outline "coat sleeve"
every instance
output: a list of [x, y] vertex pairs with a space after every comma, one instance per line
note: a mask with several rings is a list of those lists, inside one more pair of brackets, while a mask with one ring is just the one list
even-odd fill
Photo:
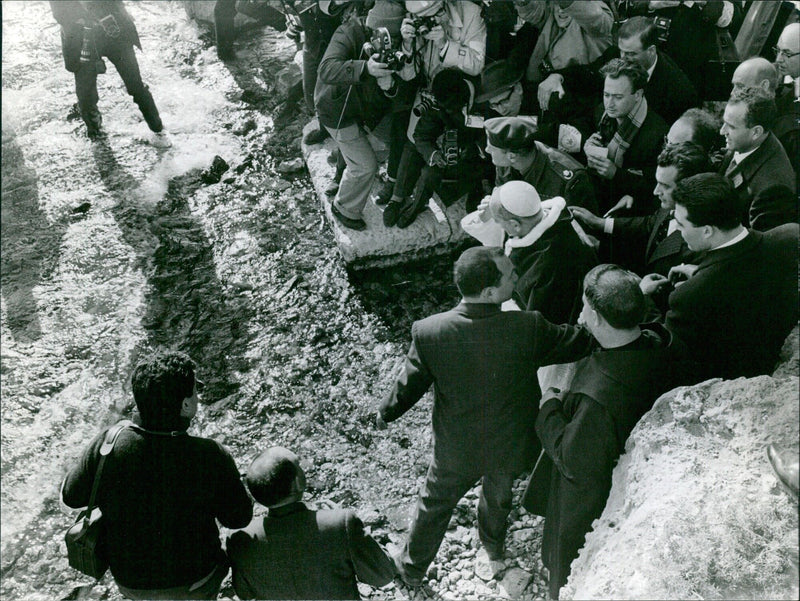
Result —
[[100, 457], [99, 451], [107, 432], [107, 428], [97, 436], [84, 451], [77, 463], [67, 474], [62, 484], [61, 495], [63, 503], [72, 508], [82, 508], [88, 505], [90, 495]]
[[218, 450], [218, 465], [216, 469], [216, 505], [215, 509], [216, 517], [222, 525], [228, 528], [242, 528], [248, 525], [253, 515], [252, 503], [240, 477], [239, 472], [231, 455], [219, 444], [215, 443]]
[[798, 218], [796, 200], [796, 196], [787, 186], [780, 184], [775, 184], [759, 190], [754, 197], [749, 210], [751, 228], [761, 231], [766, 231], [783, 224], [796, 222]]
[[376, 541], [369, 535], [365, 533], [362, 522], [352, 511], [348, 510], [345, 523], [347, 531], [348, 545], [355, 573], [359, 581], [375, 587], [381, 587], [391, 582], [396, 573], [394, 563]]
[[415, 334], [416, 323], [412, 328], [412, 343], [407, 355], [403, 369], [392, 390], [385, 398], [379, 407], [381, 417], [387, 422], [393, 421], [401, 416], [411, 408], [425, 393], [433, 382], [433, 377], [419, 355], [417, 347], [417, 338]]
[[609, 472], [613, 458], [617, 456], [617, 440], [613, 421], [602, 406], [584, 394], [572, 395], [570, 402], [577, 403], [577, 409], [570, 418], [565, 414], [562, 402], [557, 398], [548, 399], [540, 408], [535, 427], [545, 452], [551, 457], [554, 465], [562, 477], [574, 484], [589, 484]]
[[332, 37], [318, 68], [318, 76], [325, 84], [357, 84], [363, 81], [368, 75], [366, 69], [366, 60], [349, 58], [353, 56], [360, 56], [361, 49], [355, 47], [356, 41], [352, 34], [352, 29], [345, 25], [337, 28]]
[[459, 39], [448, 39], [443, 47], [441, 56], [443, 67], [455, 67], [469, 75], [476, 76], [482, 72], [485, 64], [486, 40], [487, 33], [485, 24], [480, 10], [477, 5], [469, 2], [457, 2], [454, 9], [461, 11], [463, 26]]
[[81, 2], [66, 0], [51, 0], [49, 4], [54, 17], [61, 27], [68, 27], [76, 23], [80, 18], [89, 19], [90, 15], [83, 7]]
[[565, 188], [565, 199], [568, 205], [573, 205], [583, 207], [596, 214], [598, 211], [598, 205], [594, 188], [587, 171], [582, 169], [574, 172], [573, 179], [569, 182]]
[[609, 7], [603, 0], [580, 1], [566, 2], [560, 2], [562, 7], [580, 26], [585, 31], [591, 35], [598, 38], [610, 37], [614, 21], [613, 15]]
[[588, 355], [595, 346], [595, 339], [584, 326], [558, 325], [549, 322], [536, 311], [538, 322], [532, 334], [533, 340], [528, 342], [534, 345], [536, 358], [538, 365], [543, 366], [560, 363], [566, 363], [576, 361]]

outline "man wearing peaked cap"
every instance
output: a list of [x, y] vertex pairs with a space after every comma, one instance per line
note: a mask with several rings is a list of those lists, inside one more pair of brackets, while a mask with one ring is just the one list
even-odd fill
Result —
[[522, 180], [531, 184], [544, 200], [558, 196], [566, 199], [568, 205], [584, 207], [591, 211], [597, 207], [593, 186], [585, 167], [569, 155], [535, 140], [537, 129], [535, 117], [519, 116], [515, 117], [501, 117], [486, 120], [484, 125], [487, 135], [487, 143], [486, 150], [496, 168], [496, 182], [498, 186], [512, 180]]

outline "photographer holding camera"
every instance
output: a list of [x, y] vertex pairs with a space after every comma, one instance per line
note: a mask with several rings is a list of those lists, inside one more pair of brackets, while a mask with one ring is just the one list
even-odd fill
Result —
[[329, 131], [346, 163], [339, 189], [331, 205], [332, 215], [345, 227], [357, 230], [367, 229], [362, 214], [378, 170], [378, 161], [367, 137], [367, 130], [376, 131], [383, 119], [392, 119], [390, 97], [397, 93], [398, 83], [387, 63], [379, 62], [380, 54], [367, 55], [382, 36], [373, 39], [373, 32], [384, 27], [389, 37], [399, 38], [401, 25], [405, 12], [402, 4], [388, 0], [379, 0], [364, 19], [356, 17], [350, 19], [337, 28], [320, 63], [315, 91], [315, 104], [321, 125]]

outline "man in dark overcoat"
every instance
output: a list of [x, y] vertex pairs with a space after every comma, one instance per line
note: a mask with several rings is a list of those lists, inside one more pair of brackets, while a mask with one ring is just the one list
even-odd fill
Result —
[[374, 539], [365, 532], [361, 521], [351, 509], [311, 510], [302, 501], [306, 479], [298, 458], [294, 453], [282, 447], [273, 447], [260, 454], [248, 467], [245, 482], [253, 498], [268, 509], [268, 515], [256, 517], [246, 528], [230, 533], [226, 546], [232, 566], [234, 589], [240, 599], [360, 599], [357, 583], [362, 582], [378, 588], [392, 581], [395, 571], [393, 563]]
[[796, 223], [798, 219], [797, 197], [795, 187], [795, 174], [791, 163], [782, 145], [771, 130], [777, 118], [777, 110], [773, 98], [757, 89], [744, 89], [733, 93], [725, 108], [721, 132], [725, 137], [728, 150], [718, 172], [731, 180], [736, 191], [742, 214], [742, 224], [760, 231], [766, 231], [784, 223]]
[[127, 91], [133, 98], [141, 111], [149, 128], [154, 133], [151, 144], [161, 147], [170, 146], [156, 104], [147, 86], [143, 83], [133, 46], [142, 49], [136, 28], [121, 0], [91, 1], [51, 1], [50, 6], [56, 20], [61, 27], [62, 51], [66, 69], [74, 74], [80, 114], [86, 124], [88, 137], [93, 138], [102, 135], [102, 117], [98, 109], [97, 75], [106, 71], [101, 57], [106, 57], [113, 63], [124, 83]]
[[581, 318], [603, 348], [579, 361], [568, 392], [550, 388], [543, 396], [535, 428], [543, 447], [543, 452], [531, 476], [522, 504], [531, 512], [546, 516], [542, 544], [542, 561], [549, 571], [550, 598], [556, 599], [570, 572], [570, 564], [577, 556], [593, 521], [602, 514], [611, 486], [612, 471], [630, 433], [640, 418], [648, 411], [659, 394], [669, 389], [673, 380], [671, 373], [678, 355], [669, 332], [660, 324], [639, 325], [645, 313], [645, 298], [639, 287], [639, 277], [615, 265], [605, 264], [594, 268], [586, 275]]
[[[784, 341], [798, 320], [798, 223], [785, 224], [764, 233], [742, 226], [732, 183], [720, 175], [709, 173], [692, 176], [679, 182], [674, 193], [676, 222], [690, 250], [705, 251], [705, 257], [695, 266], [677, 266], [671, 272], [672, 279], [688, 276], [688, 280], [678, 284], [670, 294], [664, 323], [668, 330], [684, 342], [694, 365], [684, 384], [718, 377], [729, 379], [769, 374], [773, 371]], [[646, 295], [663, 286], [670, 286], [670, 278], [650, 273], [642, 281], [642, 288]]]
[[400, 554], [393, 557], [404, 582], [418, 586], [439, 549], [453, 510], [461, 497], [481, 479], [482, 484], [478, 504], [478, 532], [483, 548], [478, 552], [492, 561], [502, 560], [508, 515], [511, 509], [513, 478], [530, 467], [540, 450], [533, 429], [541, 392], [537, 378], [537, 367], [572, 361], [588, 354], [594, 341], [585, 329], [549, 323], [537, 312], [501, 311], [501, 304], [510, 298], [515, 282], [514, 266], [498, 247], [474, 247], [464, 252], [454, 266], [454, 278], [463, 298], [455, 308], [413, 323], [412, 342], [401, 373], [391, 391], [379, 406], [377, 420], [379, 428], [405, 414], [434, 384], [433, 420], [433, 456], [421, 490], [408, 538]]

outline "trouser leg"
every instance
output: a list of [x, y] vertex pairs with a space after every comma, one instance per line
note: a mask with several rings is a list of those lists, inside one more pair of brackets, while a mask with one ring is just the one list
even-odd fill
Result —
[[407, 138], [406, 133], [410, 115], [410, 110], [393, 113], [390, 133], [389, 146], [389, 154], [387, 164], [387, 174], [389, 178], [396, 181], [405, 145]]
[[89, 136], [93, 136], [100, 133], [102, 126], [102, 117], [97, 107], [98, 100], [97, 83], [97, 74], [93, 66], [89, 65], [85, 65], [75, 72], [76, 95], [81, 116], [86, 125]]
[[108, 54], [108, 58], [115, 66], [126, 87], [127, 92], [133, 97], [150, 129], [154, 132], [159, 132], [164, 128], [157, 108], [153, 98], [148, 88], [142, 81], [138, 63], [133, 46], [127, 44], [123, 47], [118, 47]]
[[338, 147], [346, 165], [334, 202], [338, 210], [345, 216], [352, 219], [361, 219], [364, 207], [368, 199], [378, 169], [378, 165], [373, 148], [370, 144], [365, 132], [359, 125], [351, 125], [340, 129], [327, 128]]
[[401, 555], [401, 562], [406, 573], [413, 578], [420, 578], [424, 576], [430, 564], [434, 559], [446, 532], [453, 510], [458, 502], [475, 482], [476, 478], [442, 470], [430, 464], [426, 479], [421, 489], [409, 535]]
[[215, 36], [218, 56], [223, 59], [233, 58], [233, 46], [235, 38], [235, 27], [234, 22], [236, 13], [235, 0], [217, 0], [215, 4], [214, 11]]
[[510, 474], [497, 473], [483, 475], [481, 490], [478, 503], [478, 532], [481, 541], [491, 559], [502, 559], [505, 537], [508, 524], [507, 520], [512, 506], [512, 490], [514, 477]]
[[404, 199], [410, 195], [416, 183], [425, 164], [423, 158], [411, 142], [406, 140], [403, 147], [400, 161], [398, 167], [393, 197], [399, 199]]

